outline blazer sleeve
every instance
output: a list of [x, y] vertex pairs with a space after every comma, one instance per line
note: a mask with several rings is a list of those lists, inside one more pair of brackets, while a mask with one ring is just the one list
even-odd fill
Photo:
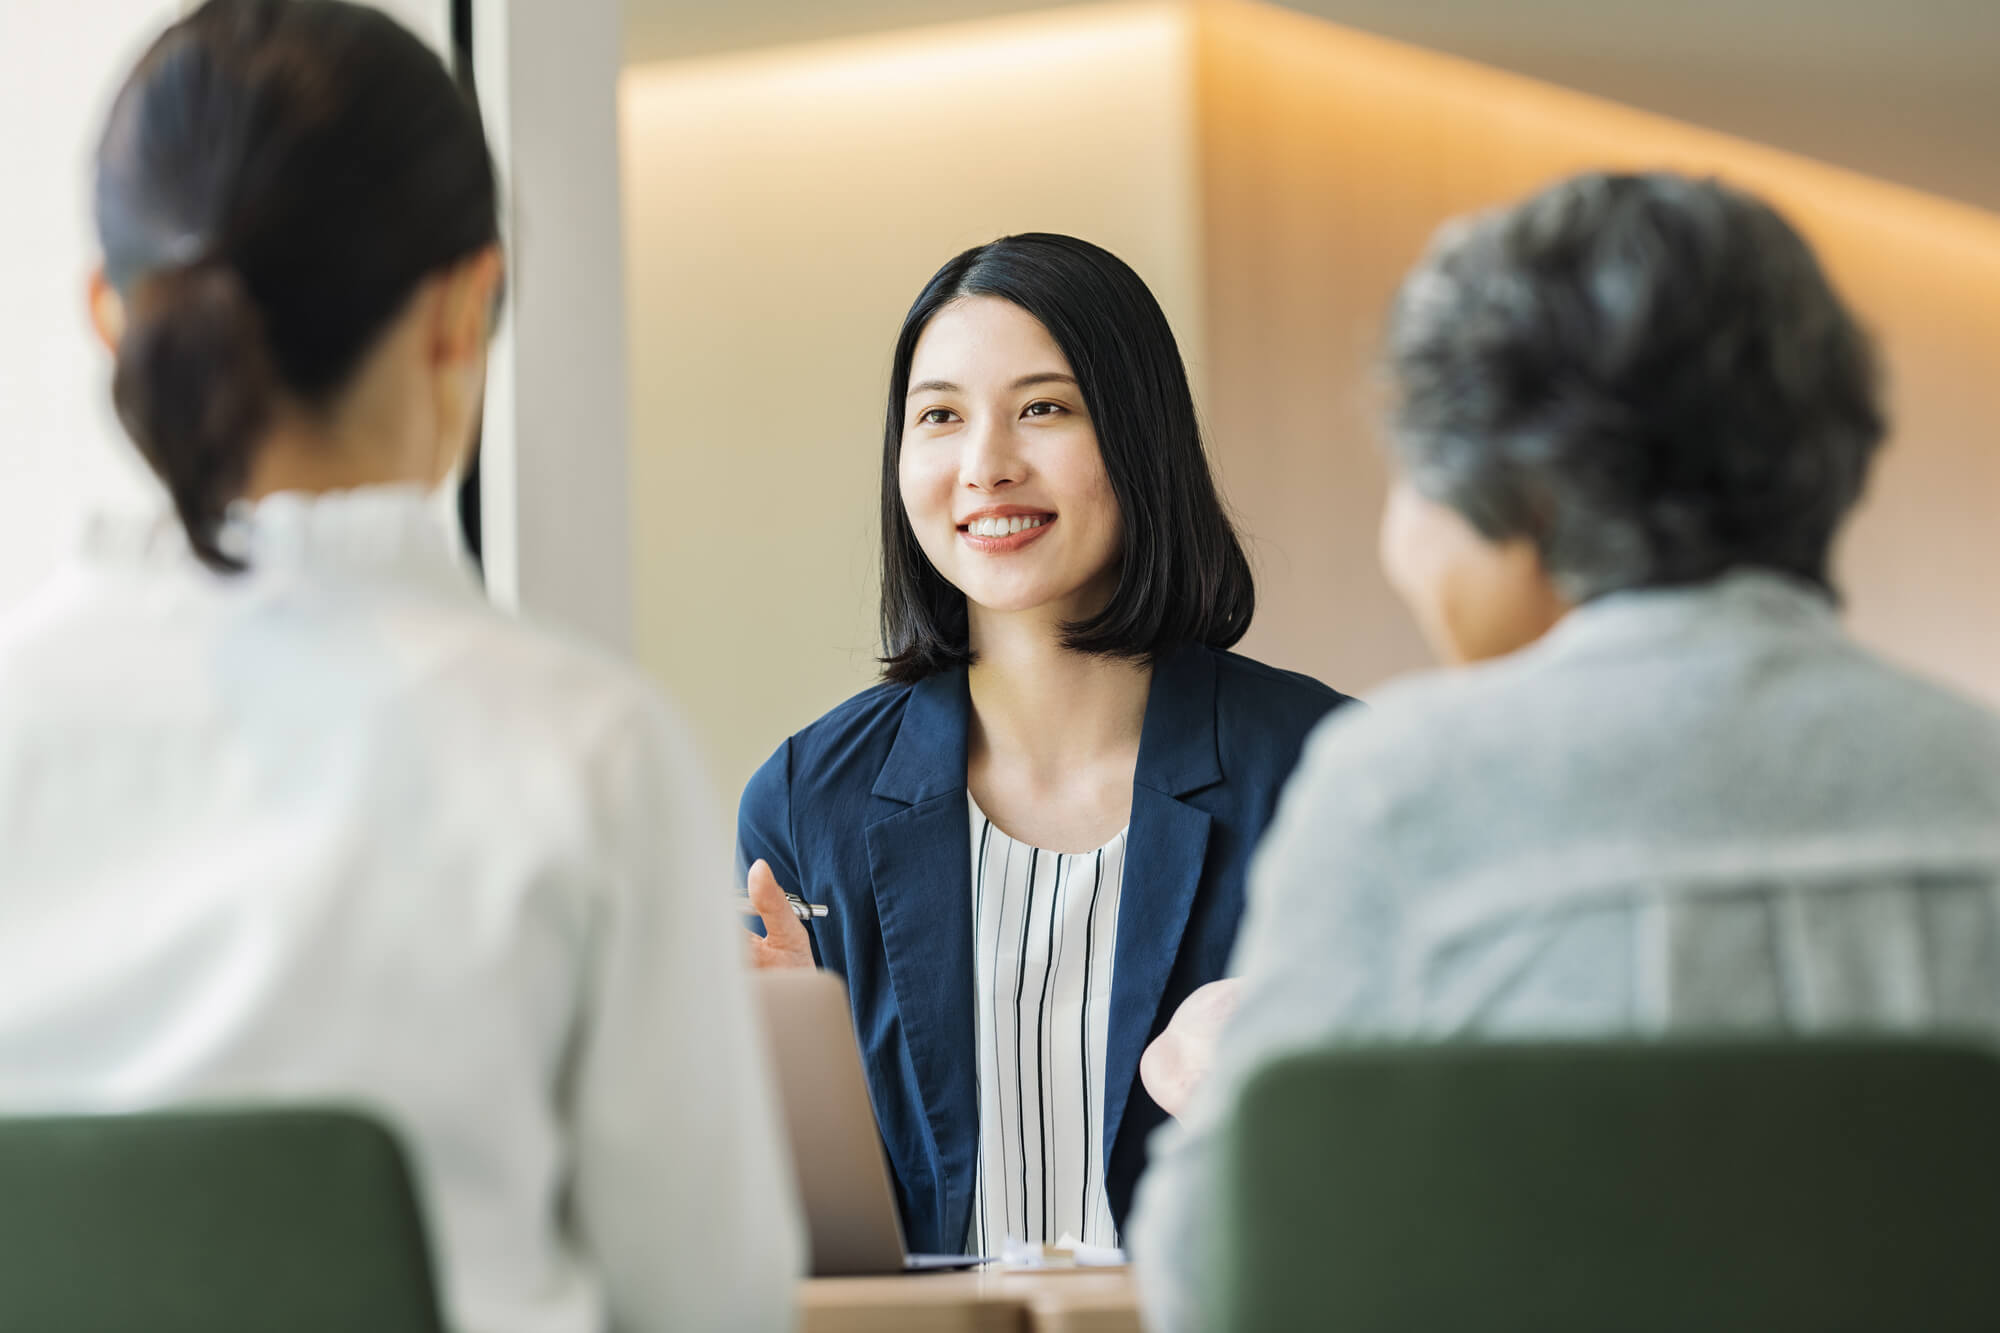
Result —
[[[739, 803], [736, 860], [736, 884], [743, 887], [750, 865], [761, 858], [768, 863], [781, 889], [806, 897], [808, 887], [799, 867], [802, 860], [795, 842], [792, 797], [795, 738], [788, 738], [751, 778]], [[809, 921], [806, 927], [815, 963], [824, 966], [818, 932]], [[758, 937], [765, 933], [761, 919], [746, 909], [743, 924]]]
[[769, 864], [780, 885], [789, 892], [800, 893], [802, 881], [798, 871], [799, 860], [793, 838], [791, 786], [792, 782], [793, 740], [788, 738], [756, 772], [746, 786], [738, 806], [736, 868], [739, 885], [747, 876], [749, 866], [761, 858]]

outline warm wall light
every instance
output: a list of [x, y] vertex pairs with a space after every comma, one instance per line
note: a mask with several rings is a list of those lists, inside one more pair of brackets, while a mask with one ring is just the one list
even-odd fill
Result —
[[[1455, 145], [1479, 144], [1484, 162], [1478, 169], [1495, 180], [1610, 163], [1723, 173], [1744, 181], [1807, 218], [1838, 217], [1872, 235], [1921, 234], [1926, 245], [1989, 276], [2000, 277], [2000, 217], [1979, 208], [1477, 63], [1363, 33], [1252, 0], [1208, 0], [1200, 6], [1204, 55], [1225, 44], [1242, 55], [1252, 48], [1259, 70], [1237, 72], [1234, 95], [1256, 97], [1258, 84], [1317, 83], [1326, 96], [1320, 107], [1369, 117], [1345, 128], [1385, 137], [1417, 154], [1412, 164], [1459, 173], [1475, 167]], [[1227, 95], [1204, 102], [1204, 113], [1227, 110]]]
[[1368, 401], [1380, 323], [1398, 279], [1442, 219], [1520, 197], [1556, 177], [1587, 168], [1670, 168], [1718, 176], [1770, 198], [1812, 239], [1844, 294], [1879, 339], [1888, 367], [1896, 430], [1844, 552], [1841, 570], [1856, 630], [1886, 652], [2000, 702], [2000, 600], [1986, 572], [2000, 566], [2000, 221], [1982, 210], [1522, 77], [1260, 5], [1218, 0], [1201, 8], [1197, 55], [1211, 352], [1210, 406], [1232, 490], [1251, 528], [1285, 556], [1267, 563], [1250, 650], [1360, 686], [1421, 659], [1373, 565], [1374, 509], [1382, 471]]
[[1072, 78], [1079, 62], [1098, 61], [1108, 70], [1129, 64], [1133, 55], [1188, 40], [1188, 7], [1172, 3], [1133, 3], [1070, 8], [813, 43], [781, 49], [640, 66], [631, 78], [645, 85], [670, 83], [689, 98], [756, 87], [779, 105], [820, 104], [893, 85], [918, 93], [961, 86], [969, 96], [990, 87], [996, 75], [1030, 82], [1053, 73]]

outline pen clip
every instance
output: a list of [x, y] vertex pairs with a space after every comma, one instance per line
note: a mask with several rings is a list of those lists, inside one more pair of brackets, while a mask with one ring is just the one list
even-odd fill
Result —
[[809, 920], [823, 918], [829, 913], [826, 904], [814, 904], [808, 903], [798, 895], [787, 892], [785, 896], [795, 915], [802, 920]]

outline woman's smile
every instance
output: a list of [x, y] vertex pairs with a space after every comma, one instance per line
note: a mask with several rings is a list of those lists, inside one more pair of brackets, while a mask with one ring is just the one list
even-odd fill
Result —
[[999, 555], [1020, 551], [1045, 535], [1056, 520], [1056, 514], [1015, 506], [1004, 506], [977, 511], [956, 527], [959, 537], [972, 550], [985, 554]]

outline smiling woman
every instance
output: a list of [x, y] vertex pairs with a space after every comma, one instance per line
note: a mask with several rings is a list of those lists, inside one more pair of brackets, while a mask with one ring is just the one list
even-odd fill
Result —
[[[850, 700], [788, 740], [747, 785], [739, 818], [739, 850], [766, 933], [752, 947], [761, 966], [826, 966], [845, 978], [910, 1245], [924, 1250], [997, 1252], [1005, 1237], [1114, 1245], [1160, 1111], [1136, 1079], [1141, 1051], [1187, 994], [1222, 975], [1240, 916], [1245, 865], [1309, 730], [1344, 698], [1317, 682], [1232, 655], [1255, 604], [1251, 573], [1211, 476], [1178, 346], [1157, 301], [1132, 269], [1103, 249], [1070, 237], [1030, 233], [961, 253], [934, 276], [907, 314], [896, 345], [886, 412], [881, 486], [883, 684]], [[806, 925], [785, 904], [785, 888], [829, 911]]]

